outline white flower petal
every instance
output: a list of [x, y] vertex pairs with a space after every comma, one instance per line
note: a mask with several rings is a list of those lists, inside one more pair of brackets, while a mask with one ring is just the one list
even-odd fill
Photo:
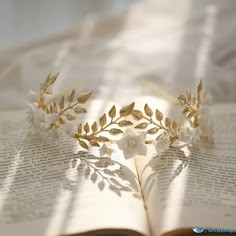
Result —
[[123, 137], [118, 141], [117, 142], [118, 147], [122, 150], [125, 158], [127, 159], [132, 158], [135, 154], [138, 155], [145, 155], [147, 151], [147, 149], [144, 143], [146, 135], [144, 132], [135, 134], [132, 130], [128, 129], [127, 129], [123, 135]]
[[129, 159], [134, 157], [135, 153], [135, 149], [133, 148], [129, 148], [124, 150], [123, 151], [125, 159]]
[[125, 139], [123, 138], [121, 139], [116, 142], [118, 146], [119, 149], [123, 149], [124, 145], [126, 145], [127, 144]]
[[125, 130], [124, 135], [124, 136], [128, 136], [128, 135], [132, 136], [136, 134], [135, 133], [132, 129], [129, 128]]
[[139, 138], [140, 142], [145, 142], [146, 138], [146, 132], [140, 132]]

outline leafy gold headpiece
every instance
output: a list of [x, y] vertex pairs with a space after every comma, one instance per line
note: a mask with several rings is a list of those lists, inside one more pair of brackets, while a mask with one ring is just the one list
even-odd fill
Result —
[[[112, 145], [116, 145], [123, 151], [125, 158], [130, 158], [136, 155], [146, 155], [148, 145], [154, 145], [155, 149], [158, 154], [168, 149], [172, 146], [193, 142], [201, 137], [209, 138], [211, 133], [211, 126], [207, 106], [209, 98], [205, 89], [203, 88], [202, 81], [199, 82], [196, 95], [191, 94], [189, 89], [186, 94], [178, 96], [178, 101], [183, 108], [182, 113], [186, 118], [188, 122], [184, 125], [177, 121], [164, 116], [162, 112], [158, 109], [153, 110], [147, 103], [142, 110], [135, 108], [135, 101], [117, 110], [117, 106], [113, 105], [108, 112], [101, 115], [98, 121], [94, 121], [91, 125], [87, 122], [81, 123], [80, 119], [80, 115], [87, 112], [85, 106], [94, 92], [90, 91], [77, 95], [74, 88], [68, 96], [62, 95], [57, 99], [52, 97], [53, 95], [52, 87], [58, 78], [58, 74], [53, 75], [49, 74], [45, 82], [40, 86], [39, 95], [31, 90], [28, 97], [30, 101], [27, 115], [27, 119], [33, 132], [42, 136], [57, 139], [66, 134], [77, 141], [81, 148], [89, 150], [92, 146], [99, 148], [101, 157], [106, 155], [111, 156], [113, 151]], [[50, 101], [47, 97], [51, 97]]]

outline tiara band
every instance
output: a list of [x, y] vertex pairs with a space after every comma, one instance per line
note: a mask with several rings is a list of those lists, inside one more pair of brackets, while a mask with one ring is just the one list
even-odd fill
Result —
[[44, 83], [40, 84], [39, 95], [31, 90], [28, 95], [29, 103], [26, 117], [31, 131], [35, 134], [55, 140], [59, 139], [63, 134], [67, 134], [71, 138], [77, 140], [81, 148], [89, 150], [91, 146], [99, 149], [101, 156], [111, 156], [113, 151], [113, 145], [117, 145], [123, 152], [125, 158], [130, 158], [136, 155], [140, 155], [145, 156], [147, 152], [147, 145], [154, 145], [157, 154], [159, 155], [171, 147], [186, 144], [190, 144], [202, 138], [210, 139], [212, 135], [211, 121], [209, 115], [208, 109], [209, 101], [209, 95], [203, 87], [202, 79], [198, 84], [196, 95], [193, 95], [188, 88], [186, 95], [181, 95], [177, 97], [178, 101], [182, 108], [182, 113], [188, 122], [184, 125], [176, 120], [172, 120], [164, 115], [158, 108], [154, 110], [146, 103], [142, 110], [136, 109], [134, 101], [118, 110], [116, 105], [112, 106], [109, 111], [101, 115], [98, 121], [94, 121], [91, 125], [87, 122], [81, 123], [79, 118], [82, 114], [87, 112], [86, 106], [94, 91], [88, 91], [77, 96], [74, 88], [68, 96], [62, 95], [59, 99], [46, 101], [48, 96], [53, 98], [53, 92], [52, 87], [58, 78], [58, 73], [54, 75], [49, 74]]

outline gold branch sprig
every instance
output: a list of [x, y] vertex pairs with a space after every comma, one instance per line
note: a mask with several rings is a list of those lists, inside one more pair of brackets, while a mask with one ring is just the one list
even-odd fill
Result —
[[51, 95], [52, 94], [52, 90], [51, 86], [54, 84], [58, 77], [59, 73], [54, 74], [56, 75], [51, 75], [51, 72], [47, 77], [45, 81], [45, 82], [40, 85], [40, 91], [38, 103], [39, 108], [40, 108], [45, 111], [47, 110], [48, 106], [48, 105], [45, 100], [45, 96], [47, 95]]
[[76, 114], [84, 113], [88, 112], [87, 111], [82, 105], [86, 103], [89, 100], [93, 93], [93, 91], [91, 91], [84, 93], [80, 94], [76, 99], [75, 95], [75, 88], [70, 94], [67, 99], [67, 102], [64, 96], [61, 97], [59, 103], [57, 104], [54, 100], [53, 104], [50, 105], [48, 111], [47, 109], [47, 113], [58, 113], [59, 117], [59, 123], [61, 124], [65, 124], [66, 122], [66, 120], [71, 121], [76, 120]]
[[[104, 113], [100, 118], [98, 122], [94, 121], [92, 125], [89, 125], [87, 121], [84, 125], [80, 124], [77, 129], [77, 131], [74, 136], [79, 142], [80, 146], [86, 149], [88, 149], [90, 144], [91, 146], [100, 147], [99, 143], [108, 142], [112, 142], [111, 138], [110, 140], [110, 135], [115, 136], [123, 133], [123, 132], [122, 128], [133, 125], [133, 123], [125, 118], [130, 115], [134, 108], [135, 103], [134, 102], [120, 109], [119, 114], [118, 116], [117, 113], [117, 109], [115, 105], [112, 106], [108, 113]], [[108, 134], [109, 136], [106, 135]]]
[[197, 87], [197, 94], [196, 96], [190, 93], [190, 91], [188, 88], [186, 95], [180, 95], [178, 96], [178, 100], [180, 104], [183, 108], [182, 113], [186, 115], [186, 116], [189, 121], [192, 128], [197, 128], [199, 125], [199, 109], [202, 104], [202, 98], [204, 94], [205, 93], [203, 89], [202, 81], [201, 79]]
[[53, 95], [52, 87], [56, 81], [58, 77], [59, 73], [54, 74], [56, 75], [49, 74], [44, 82], [41, 84], [39, 92], [39, 97], [37, 101], [37, 105], [39, 110], [43, 111], [48, 116], [52, 115], [51, 118], [45, 116], [43, 122], [49, 121], [49, 128], [58, 128], [62, 125], [66, 124], [66, 123], [77, 119], [77, 115], [82, 113], [86, 113], [88, 111], [83, 106], [91, 97], [94, 91], [89, 91], [85, 93], [81, 93], [80, 95], [76, 96], [76, 92], [74, 88], [67, 97], [64, 95], [60, 96], [59, 99], [51, 99], [48, 103], [46, 100], [46, 95]]
[[[161, 137], [169, 140], [171, 146], [179, 137], [179, 134], [181, 130], [181, 124], [178, 124], [177, 121], [173, 120], [173, 122], [170, 118], [166, 117], [164, 120], [164, 114], [157, 109], [156, 109], [155, 113], [155, 117], [153, 111], [149, 106], [148, 104], [145, 104], [144, 108], [144, 112], [143, 112], [139, 110], [133, 110], [131, 114], [132, 115], [134, 119], [139, 120], [137, 121], [141, 122], [134, 127], [136, 129], [146, 130], [147, 134], [152, 135], [157, 135], [155, 139], [156, 140], [159, 140]], [[151, 144], [154, 140], [148, 140], [147, 139], [146, 144]], [[164, 131], [165, 135], [161, 135]]]
[[[155, 114], [155, 118], [152, 110], [147, 103], [144, 107], [144, 111], [134, 109], [135, 104], [134, 102], [129, 105], [122, 108], [117, 116], [116, 108], [114, 104], [107, 114], [105, 113], [100, 117], [99, 122], [94, 121], [93, 125], [90, 125], [86, 122], [84, 125], [80, 124], [74, 137], [78, 140], [81, 147], [88, 149], [89, 145], [97, 147], [100, 147], [100, 143], [107, 142], [114, 142], [109, 138], [111, 134], [114, 136], [124, 133], [123, 129], [129, 126], [134, 126], [135, 129], [146, 130], [147, 134], [152, 135], [158, 134], [156, 135], [155, 140], [166, 139], [172, 144], [179, 138], [179, 134], [181, 130], [181, 124], [178, 124], [175, 120], [171, 121], [167, 116], [164, 120], [164, 116], [157, 108]], [[136, 120], [140, 122], [139, 124], [134, 124], [132, 120], [129, 120], [130, 115]], [[146, 140], [145, 144], [151, 144], [154, 140], [154, 139], [150, 140]], [[164, 131], [165, 135], [161, 135]], [[109, 137], [107, 137], [108, 133]]]

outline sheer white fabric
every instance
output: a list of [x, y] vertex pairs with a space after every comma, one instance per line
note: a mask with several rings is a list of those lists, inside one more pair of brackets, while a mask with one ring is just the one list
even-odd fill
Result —
[[89, 88], [96, 91], [95, 96], [109, 100], [118, 100], [122, 103], [130, 102], [136, 96], [143, 95], [158, 96], [170, 99], [182, 92], [188, 87], [195, 88], [198, 80], [202, 77], [216, 102], [236, 102], [235, 90], [236, 84], [235, 76], [236, 68], [236, 29], [235, 18], [236, 2], [232, 0], [226, 2], [218, 0], [212, 1], [205, 1], [183, 0], [177, 2], [161, 0], [157, 1], [138, 1], [128, 5], [126, 10], [118, 14], [115, 10], [103, 15], [91, 15], [81, 26], [62, 34], [13, 50], [3, 51], [0, 55], [0, 109], [13, 109], [25, 107], [25, 96], [30, 88], [37, 89], [40, 83], [50, 71], [55, 72], [60, 72], [60, 79], [55, 86], [57, 91], [62, 91], [64, 87], [77, 85], [83, 91]]

